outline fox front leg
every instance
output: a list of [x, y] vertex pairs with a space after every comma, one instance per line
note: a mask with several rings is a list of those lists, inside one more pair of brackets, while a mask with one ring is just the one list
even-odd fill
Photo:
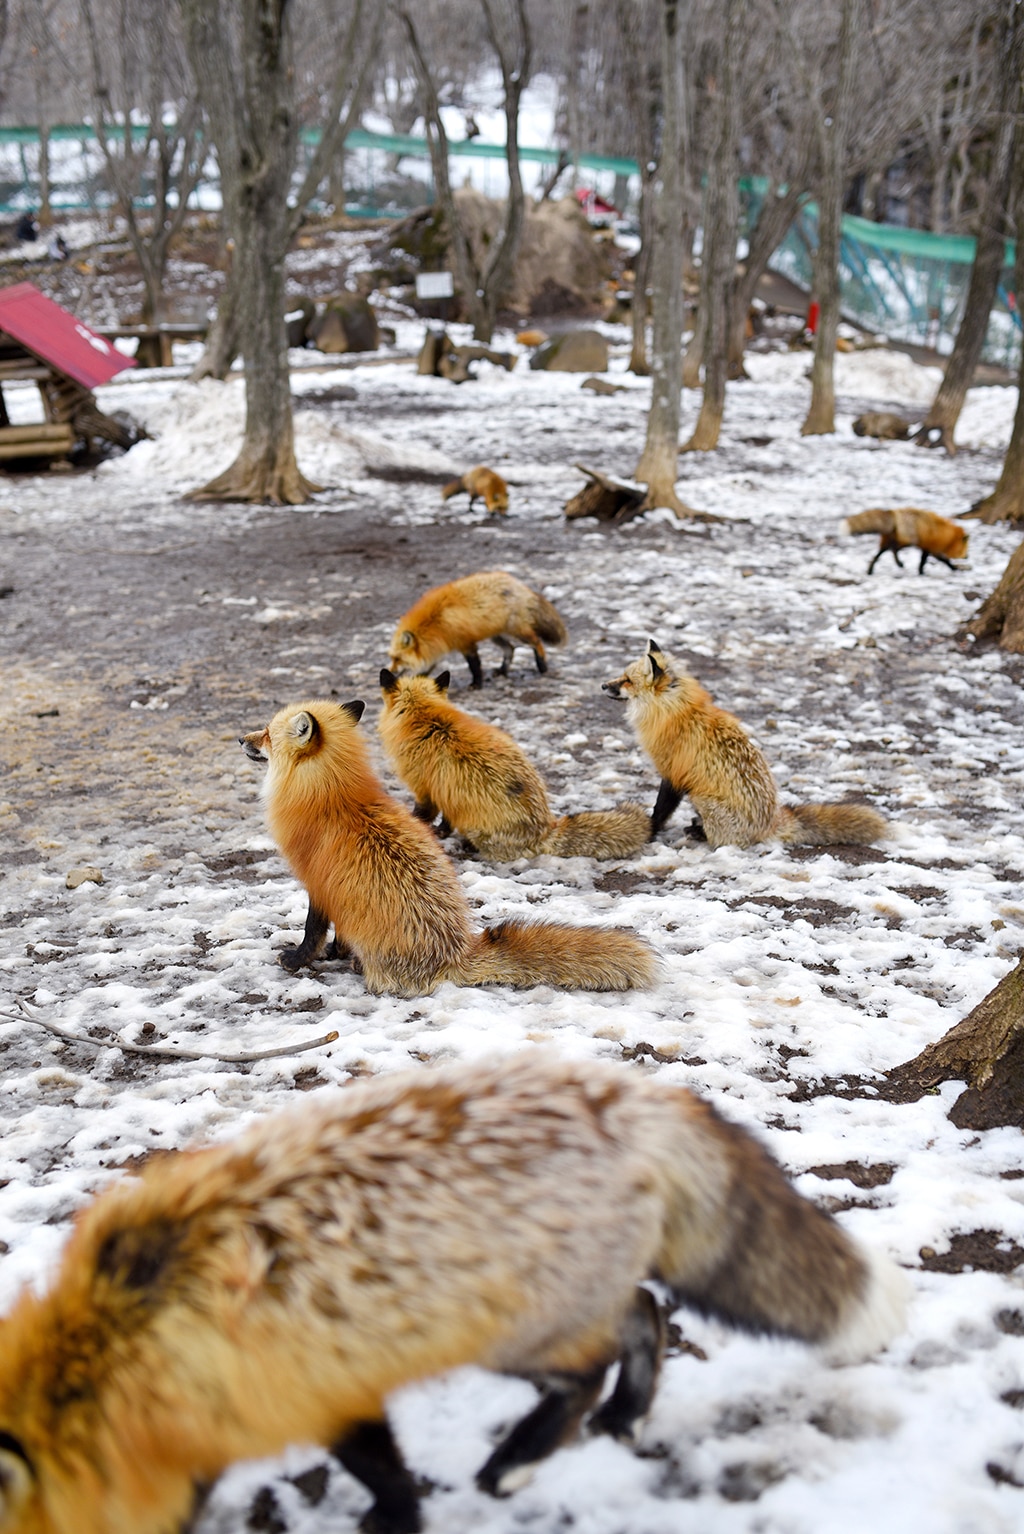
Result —
[[380, 1421], [360, 1422], [332, 1447], [331, 1451], [344, 1467], [372, 1493], [375, 1500], [358, 1525], [364, 1534], [418, 1534], [422, 1527], [418, 1490], [413, 1477], [405, 1465], [386, 1418]]
[[515, 645], [503, 636], [495, 636], [495, 642], [501, 650], [502, 660], [499, 666], [495, 668], [494, 675], [507, 676], [514, 654]]
[[473, 645], [463, 653], [471, 672], [471, 688], [476, 689], [482, 688], [483, 684], [482, 668], [477, 645]]
[[607, 1366], [603, 1364], [592, 1370], [576, 1374], [559, 1374], [545, 1380], [545, 1392], [537, 1406], [510, 1431], [497, 1447], [476, 1477], [477, 1486], [494, 1496], [507, 1496], [528, 1480], [531, 1469], [573, 1435], [582, 1419], [600, 1394]]
[[611, 1396], [590, 1419], [590, 1432], [608, 1434], [623, 1442], [634, 1442], [638, 1426], [648, 1414], [658, 1380], [666, 1344], [666, 1328], [662, 1312], [654, 1297], [648, 1290], [638, 1289], [633, 1307], [626, 1319], [623, 1331], [619, 1376]]
[[[320, 955], [330, 923], [327, 916], [310, 902], [307, 914], [302, 942], [297, 946], [283, 949], [279, 956], [281, 965], [292, 974], [309, 964]], [[349, 956], [349, 949], [336, 938], [331, 944], [327, 957], [343, 959]]]
[[651, 818], [651, 840], [657, 835], [667, 822], [678, 806], [683, 796], [682, 791], [674, 788], [670, 781], [662, 778]]

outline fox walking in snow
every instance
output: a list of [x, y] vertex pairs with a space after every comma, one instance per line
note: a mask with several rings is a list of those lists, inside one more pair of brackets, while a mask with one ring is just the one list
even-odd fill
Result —
[[853, 804], [817, 804], [789, 807], [778, 804], [777, 788], [767, 761], [734, 716], [715, 705], [696, 679], [675, 666], [652, 639], [647, 653], [628, 667], [623, 675], [602, 685], [614, 697], [627, 699], [629, 716], [639, 741], [662, 778], [651, 821], [652, 837], [658, 834], [686, 794], [701, 818], [704, 836], [711, 847], [733, 844], [744, 847], [769, 839], [810, 845], [874, 841], [885, 833], [885, 821], [872, 808]]
[[508, 485], [496, 472], [485, 466], [480, 465], [468, 471], [460, 477], [445, 484], [440, 494], [445, 501], [458, 494], [469, 493], [471, 510], [477, 498], [483, 498], [487, 512], [507, 514], [509, 502]]
[[318, 700], [282, 709], [265, 729], [246, 736], [240, 741], [250, 757], [270, 762], [264, 789], [270, 831], [310, 898], [303, 943], [282, 953], [281, 963], [291, 971], [315, 959], [333, 922], [338, 954], [356, 957], [370, 991], [411, 997], [430, 993], [445, 979], [462, 985], [503, 984], [520, 987], [544, 984], [574, 989], [620, 990], [651, 985], [655, 975], [654, 954], [642, 940], [622, 931], [510, 920], [479, 932], [471, 931], [468, 907], [453, 866], [430, 829], [387, 793], [372, 769], [366, 742], [358, 726], [365, 704]]
[[546, 598], [504, 571], [483, 571], [428, 590], [398, 622], [391, 643], [388, 666], [397, 674], [425, 674], [448, 653], [461, 652], [470, 667], [472, 687], [482, 687], [482, 671], [477, 644], [492, 638], [502, 650], [503, 660], [497, 672], [506, 676], [517, 643], [532, 647], [538, 672], [548, 671], [544, 644], [563, 644], [567, 637], [566, 626], [555, 608]]
[[415, 816], [431, 824], [440, 813], [445, 833], [453, 827], [464, 834], [482, 856], [502, 861], [541, 853], [602, 858], [625, 857], [637, 852], [649, 839], [650, 819], [639, 805], [625, 803], [607, 811], [587, 811], [555, 818], [551, 812], [542, 778], [513, 739], [502, 730], [457, 708], [446, 699], [450, 676], [398, 678], [386, 668], [380, 674], [384, 705], [379, 724], [381, 739], [394, 769], [416, 797]]
[[0, 1534], [184, 1534], [218, 1475], [235, 1460], [279, 1454], [292, 1442], [326, 1445], [377, 1499], [362, 1525], [376, 1534], [412, 1534], [421, 1527], [418, 1489], [387, 1426], [386, 1397], [401, 1386], [467, 1363], [529, 1378], [545, 1389], [539, 1404], [500, 1442], [476, 1478], [482, 1490], [505, 1495], [574, 1431], [598, 1398], [608, 1365], [621, 1357], [619, 1382], [590, 1425], [628, 1439], [653, 1395], [663, 1346], [657, 1313], [642, 1280], [659, 1278], [674, 1300], [738, 1327], [822, 1344], [840, 1362], [883, 1348], [902, 1323], [905, 1280], [887, 1260], [862, 1248], [793, 1188], [759, 1143], [692, 1094], [614, 1065], [568, 1063], [531, 1051], [510, 1061], [376, 1077], [268, 1116], [231, 1141], [162, 1157], [101, 1193], [79, 1217], [47, 1293], [26, 1289], [0, 1325]]
[[850, 534], [876, 533], [880, 535], [879, 548], [869, 564], [867, 573], [871, 574], [885, 551], [891, 551], [897, 565], [903, 568], [898, 552], [904, 547], [916, 547], [922, 552], [917, 573], [922, 573], [929, 556], [955, 570], [952, 560], [966, 557], [969, 535], [962, 526], [935, 513], [908, 507], [892, 509], [870, 509], [845, 519], [843, 529]]

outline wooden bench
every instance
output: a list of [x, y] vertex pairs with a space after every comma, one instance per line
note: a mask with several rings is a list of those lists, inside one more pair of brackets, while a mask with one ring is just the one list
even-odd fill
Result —
[[138, 367], [165, 367], [173, 365], [173, 344], [174, 340], [185, 341], [205, 340], [208, 328], [207, 324], [191, 323], [166, 323], [153, 326], [136, 325], [111, 327], [93, 326], [95, 332], [108, 340], [137, 338], [139, 343], [135, 356]]

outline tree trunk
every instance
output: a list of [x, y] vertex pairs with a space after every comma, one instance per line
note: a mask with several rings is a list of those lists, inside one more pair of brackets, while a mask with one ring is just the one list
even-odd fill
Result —
[[667, 506], [680, 516], [692, 514], [676, 494], [681, 378], [683, 215], [682, 161], [684, 152], [683, 71], [684, 27], [681, 0], [661, 0], [659, 11], [663, 120], [657, 179], [653, 187], [656, 207], [655, 242], [652, 257], [652, 390], [645, 444], [635, 477], [648, 487], [644, 507]]
[[888, 1099], [898, 1102], [914, 1101], [946, 1080], [961, 1079], [968, 1083], [967, 1090], [958, 1097], [947, 1116], [959, 1128], [982, 1129], [1003, 1126], [1024, 1127], [1024, 958], [964, 1019], [914, 1059], [888, 1072]]
[[761, 277], [766, 269], [769, 261], [791, 225], [805, 191], [802, 177], [782, 193], [770, 186], [761, 208], [756, 225], [750, 236], [748, 253], [743, 272], [737, 280], [731, 305], [728, 353], [729, 378], [745, 377], [743, 366], [747, 317]]
[[998, 641], [999, 647], [1011, 653], [1024, 653], [1024, 542], [1011, 555], [998, 587], [985, 601], [975, 617], [960, 632], [959, 637], [970, 637], [978, 641]]
[[[1024, 521], [1024, 347], [1023, 345], [1018, 376], [1018, 399], [1011, 436], [999, 479], [993, 491], [975, 504], [969, 514], [988, 524], [1000, 521]], [[1014, 292], [1024, 298], [1024, 153], [1018, 143], [1014, 169], [1015, 195], [1013, 200], [1016, 243], [1014, 278]]]
[[976, 247], [964, 312], [943, 379], [915, 441], [922, 446], [942, 446], [951, 454], [955, 452], [954, 431], [981, 355], [1004, 261], [1007, 202], [1015, 157], [1021, 153], [1020, 133], [1016, 126], [1021, 99], [1021, 68], [1024, 51], [1024, 25], [1017, 0], [1010, 0], [997, 54], [1002, 61], [997, 124], [991, 171], [980, 216]]
[[631, 314], [632, 342], [628, 370], [639, 376], [649, 376], [650, 372], [647, 351], [648, 291], [651, 271], [651, 251], [655, 236], [655, 206], [651, 173], [647, 165], [641, 165], [641, 177], [639, 218], [641, 244], [634, 266], [635, 275]]
[[711, 239], [705, 262], [708, 268], [704, 341], [704, 391], [701, 409], [692, 436], [681, 451], [709, 451], [717, 446], [724, 412], [728, 363], [728, 321], [735, 276], [739, 208], [737, 178], [737, 151], [738, 131], [736, 89], [736, 63], [738, 44], [738, 22], [743, 7], [734, 0], [725, 0], [721, 57], [718, 90], [717, 135], [709, 174], [707, 208]]
[[811, 402], [800, 434], [829, 434], [835, 431], [834, 363], [840, 304], [839, 266], [843, 194], [848, 128], [852, 100], [855, 59], [855, 0], [842, 0], [837, 70], [838, 76], [834, 103], [822, 126], [822, 161], [818, 224], [818, 244], [814, 266], [815, 293], [819, 304], [819, 318], [811, 374]]
[[39, 124], [39, 144], [38, 157], [40, 206], [39, 211], [39, 222], [44, 228], [52, 222], [50, 163], [50, 142], [49, 125], [45, 118], [41, 118]]

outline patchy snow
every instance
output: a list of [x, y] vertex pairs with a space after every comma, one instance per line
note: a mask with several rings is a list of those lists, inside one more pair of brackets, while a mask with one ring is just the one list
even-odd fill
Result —
[[[752, 382], [730, 386], [722, 450], [680, 459], [682, 497], [725, 520], [679, 526], [664, 512], [614, 531], [589, 520], [562, 526], [561, 506], [582, 484], [574, 460], [630, 476], [641, 449], [650, 385], [625, 373], [624, 331], [611, 369], [627, 392], [595, 398], [572, 376], [479, 366], [478, 380], [457, 388], [384, 359], [295, 377], [300, 465], [328, 489], [306, 509], [209, 508], [178, 499], [231, 462], [243, 428], [244, 386], [133, 374], [99, 392], [104, 407], [129, 409], [154, 436], [89, 476], [10, 479], [0, 494], [4, 563], [5, 746], [2, 985], [79, 1035], [101, 1028], [220, 1051], [257, 1050], [337, 1029], [335, 1044], [247, 1066], [138, 1057], [69, 1046], [4, 1012], [0, 1158], [0, 1308], [25, 1281], [44, 1282], [76, 1208], [136, 1156], [234, 1130], [306, 1087], [332, 1089], [354, 1074], [552, 1046], [578, 1058], [618, 1058], [700, 1091], [763, 1138], [809, 1197], [826, 1201], [846, 1228], [908, 1268], [916, 1291], [906, 1333], [877, 1361], [835, 1370], [798, 1345], [750, 1339], [679, 1313], [691, 1350], [669, 1359], [638, 1453], [602, 1438], [562, 1449], [510, 1501], [492, 1502], [472, 1487], [497, 1431], [534, 1399], [530, 1386], [471, 1371], [401, 1392], [393, 1407], [411, 1467], [435, 1484], [423, 1507], [427, 1530], [461, 1534], [572, 1527], [582, 1534], [906, 1534], [1012, 1534], [1022, 1526], [1024, 1359], [1024, 1179], [1019, 1131], [962, 1132], [946, 1118], [957, 1083], [906, 1107], [830, 1089], [905, 1061], [967, 1013], [1012, 967], [1024, 924], [1020, 660], [955, 644], [952, 634], [995, 584], [1020, 534], [972, 524], [969, 569], [867, 567], [875, 539], [844, 537], [839, 520], [865, 506], [914, 504], [955, 516], [993, 485], [1012, 422], [1015, 390], [973, 390], [963, 413], [958, 457], [852, 436], [850, 421], [868, 407], [923, 408], [938, 376], [882, 349], [837, 359], [838, 433], [803, 439], [807, 354], [752, 355]], [[541, 858], [498, 867], [460, 855], [461, 884], [481, 923], [522, 912], [634, 928], [660, 952], [664, 976], [651, 993], [624, 996], [443, 988], [416, 1001], [369, 997], [360, 978], [330, 963], [289, 978], [275, 954], [301, 931], [306, 903], [262, 827], [258, 773], [234, 742], [283, 702], [329, 690], [366, 699], [372, 738], [378, 670], [402, 603], [381, 595], [388, 552], [407, 569], [407, 594], [470, 569], [504, 565], [544, 589], [567, 617], [571, 642], [536, 679], [519, 651], [512, 678], [470, 695], [458, 660], [453, 697], [518, 736], [564, 811], [654, 795], [657, 782], [618, 705], [598, 688], [656, 635], [762, 743], [789, 801], [866, 796], [891, 819], [891, 836], [874, 851], [708, 848], [687, 838], [685, 803], [656, 845], [621, 865]], [[242, 1530], [255, 1492], [270, 1484], [283, 1525], [298, 1534], [354, 1529], [367, 1497], [337, 1466], [316, 1506], [293, 1479], [326, 1456], [298, 1446], [279, 1462], [234, 1467], [216, 1489], [201, 1534]], [[68, 591], [59, 633], [37, 649], [20, 587], [26, 550], [134, 551], [153, 575], [148, 610], [103, 611], [87, 580]], [[508, 520], [438, 499], [437, 475], [479, 462], [498, 468], [512, 488]], [[992, 1268], [951, 1274], [923, 1266], [961, 1234], [994, 1231]], [[245, 562], [255, 540], [288, 530], [322, 550], [299, 568]], [[80, 769], [45, 743], [51, 709], [79, 727], [90, 767]], [[97, 708], [118, 688], [133, 736], [89, 742]], [[181, 653], [163, 675], [146, 669], [150, 627], [180, 627]], [[213, 656], [195, 648], [211, 618], [231, 622], [232, 646]], [[101, 867], [104, 881], [66, 890], [65, 873], [82, 863]], [[221, 702], [215, 725], [193, 718], [195, 689]], [[211, 562], [218, 540], [238, 549], [238, 568]], [[316, 402], [337, 383], [355, 387], [355, 401]], [[96, 680], [95, 656], [108, 656], [110, 684]]]

